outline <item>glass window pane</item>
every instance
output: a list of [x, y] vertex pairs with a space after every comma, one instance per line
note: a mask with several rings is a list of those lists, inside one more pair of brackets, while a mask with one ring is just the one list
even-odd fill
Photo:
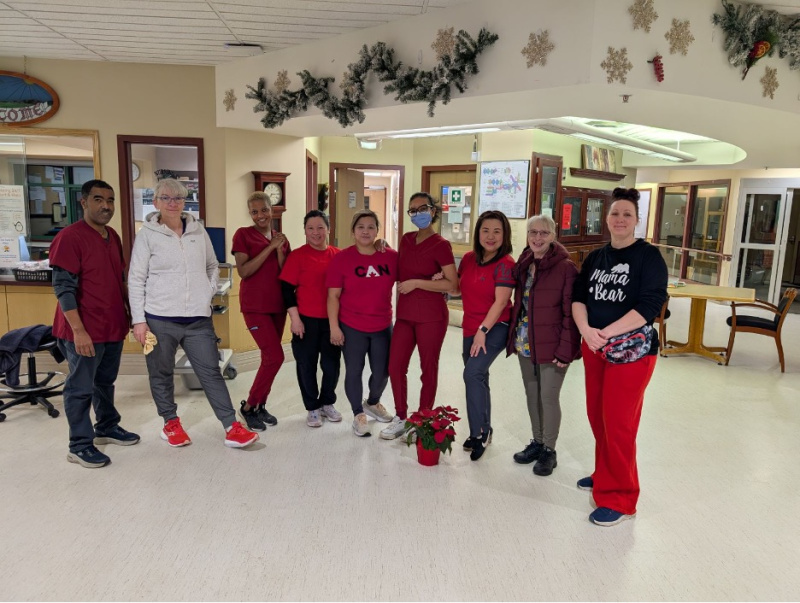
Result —
[[70, 182], [76, 185], [82, 185], [86, 182], [94, 178], [94, 171], [93, 167], [71, 167], [71, 173], [72, 171]]
[[556, 195], [560, 183], [558, 179], [558, 167], [542, 166], [542, 173], [541, 177], [542, 181], [541, 194], [541, 213], [552, 218], [554, 216]]
[[586, 223], [586, 235], [601, 235], [603, 228], [603, 211], [604, 203], [603, 199], [589, 198], [587, 206]]
[[776, 240], [782, 198], [781, 194], [757, 194], [748, 197], [748, 202], [746, 208], [746, 224], [750, 223], [749, 231], [744, 242], [760, 244], [774, 244]]
[[722, 235], [721, 230], [722, 220], [725, 210], [725, 202], [728, 194], [727, 187], [699, 187], [693, 209], [690, 248], [717, 253], [721, 252]]
[[710, 285], [717, 285], [721, 260], [719, 256], [706, 253], [696, 252], [689, 252], [689, 258], [687, 262], [687, 280]]
[[580, 236], [580, 231], [581, 209], [582, 201], [581, 197], [564, 197], [562, 208], [561, 221], [560, 236]]
[[680, 279], [682, 257], [684, 252], [682, 250], [658, 246], [659, 250], [667, 266], [669, 278], [676, 280]]
[[739, 263], [737, 269], [737, 286], [752, 288], [756, 290], [755, 297], [759, 299], [769, 299], [769, 288], [774, 252], [765, 250], [743, 249], [740, 254]]
[[688, 187], [683, 186], [679, 187], [666, 187], [663, 200], [658, 243], [682, 248], [687, 203], [688, 199]]

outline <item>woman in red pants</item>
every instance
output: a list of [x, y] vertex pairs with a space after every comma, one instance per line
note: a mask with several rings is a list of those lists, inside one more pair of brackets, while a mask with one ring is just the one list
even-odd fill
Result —
[[665, 301], [668, 276], [666, 265], [657, 247], [635, 238], [634, 230], [638, 222], [638, 190], [617, 188], [612, 192], [612, 202], [606, 221], [612, 237], [609, 244], [590, 253], [582, 265], [573, 293], [573, 317], [583, 338], [582, 344], [588, 417], [596, 441], [594, 474], [578, 481], [578, 488], [592, 491], [597, 508], [589, 516], [590, 521], [601, 526], [612, 526], [635, 515], [639, 492], [636, 458], [636, 441], [645, 390], [653, 373], [659, 347], [657, 332], [651, 325]]
[[[439, 207], [427, 192], [418, 192], [411, 196], [407, 212], [417, 229], [404, 235], [399, 245], [399, 273], [397, 313], [390, 348], [389, 373], [396, 413], [390, 424], [380, 432], [381, 438], [391, 440], [404, 433], [408, 407], [407, 373], [414, 347], [418, 349], [421, 367], [420, 409], [433, 409], [437, 389], [439, 357], [449, 322], [449, 314], [444, 294], [457, 287], [457, 273], [450, 243], [436, 232], [433, 227], [440, 214]], [[431, 280], [436, 274], [442, 274], [443, 279]]]
[[264, 192], [254, 192], [248, 198], [247, 205], [254, 226], [239, 228], [234, 235], [232, 249], [236, 262], [237, 271], [242, 280], [240, 286], [240, 305], [247, 327], [261, 351], [261, 362], [247, 400], [241, 402], [240, 413], [250, 429], [256, 431], [264, 431], [267, 425], [277, 425], [277, 419], [266, 410], [266, 401], [275, 378], [284, 360], [281, 342], [287, 315], [283, 300], [279, 276], [283, 264], [290, 251], [290, 246], [284, 235], [272, 229], [272, 205]]

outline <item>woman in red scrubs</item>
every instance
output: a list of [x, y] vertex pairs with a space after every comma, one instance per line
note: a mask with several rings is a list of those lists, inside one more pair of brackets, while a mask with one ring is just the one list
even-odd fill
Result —
[[232, 252], [235, 258], [238, 273], [241, 278], [240, 291], [240, 304], [246, 325], [261, 351], [261, 362], [247, 400], [241, 402], [240, 413], [250, 429], [256, 431], [264, 431], [267, 425], [277, 425], [277, 419], [266, 410], [266, 401], [275, 378], [284, 360], [281, 341], [286, 319], [286, 309], [284, 305], [279, 277], [280, 271], [291, 249], [284, 235], [272, 229], [272, 208], [268, 198], [264, 192], [253, 192], [247, 202], [249, 212], [254, 224], [237, 230], [233, 237]]
[[[428, 192], [418, 192], [411, 196], [407, 213], [418, 230], [404, 234], [399, 247], [399, 273], [397, 313], [392, 335], [389, 364], [389, 373], [395, 404], [395, 416], [390, 424], [380, 432], [381, 438], [391, 440], [404, 434], [408, 408], [407, 373], [414, 348], [418, 348], [421, 370], [420, 409], [433, 409], [438, 384], [439, 358], [449, 321], [449, 312], [446, 304], [445, 293], [455, 289], [457, 285], [457, 273], [450, 243], [434, 231], [433, 225], [439, 217], [440, 209]], [[436, 274], [442, 274], [443, 279], [431, 280]]]

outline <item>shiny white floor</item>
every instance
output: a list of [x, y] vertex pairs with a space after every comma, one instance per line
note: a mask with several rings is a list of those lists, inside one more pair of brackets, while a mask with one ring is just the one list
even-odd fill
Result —
[[[492, 373], [494, 441], [482, 460], [473, 464], [459, 446], [435, 468], [423, 468], [404, 444], [353, 436], [343, 393], [339, 404], [346, 421], [314, 430], [306, 427], [291, 362], [279, 374], [270, 408], [280, 421], [249, 451], [230, 450], [222, 446], [222, 431], [201, 394], [178, 387], [183, 422], [194, 441], [188, 448], [170, 449], [158, 436], [161, 422], [151, 404], [145, 377], [120, 377], [117, 402], [126, 428], [140, 432], [143, 442], [131, 448], [106, 447], [114, 462], [107, 468], [92, 471], [66, 462], [66, 422], [29, 407], [12, 408], [0, 429], [0, 493], [2, 504], [0, 600], [637, 600], [795, 600], [800, 592], [800, 521], [800, 316], [790, 315], [784, 332], [788, 371], [782, 376], [771, 339], [741, 334], [729, 368], [698, 358], [661, 358], [647, 396], [638, 444], [642, 491], [637, 518], [611, 529], [589, 524], [590, 494], [575, 489], [575, 481], [592, 470], [593, 442], [584, 412], [582, 364], [576, 363], [565, 382], [558, 468], [550, 478], [534, 477], [529, 466], [514, 465], [510, 456], [531, 438], [516, 360], [498, 359]], [[463, 386], [460, 374], [460, 330], [451, 328], [444, 348], [439, 401], [463, 407]], [[726, 342], [726, 307], [708, 304], [707, 342]], [[673, 339], [686, 332], [689, 300], [673, 300], [669, 331]], [[245, 372], [229, 384], [237, 401], [246, 392], [254, 374]]]

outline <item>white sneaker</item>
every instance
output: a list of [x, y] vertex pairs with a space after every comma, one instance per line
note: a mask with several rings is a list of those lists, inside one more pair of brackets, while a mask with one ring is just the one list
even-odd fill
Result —
[[363, 409], [366, 414], [379, 422], [387, 423], [392, 422], [393, 416], [389, 414], [383, 405], [379, 402], [374, 405], [369, 405], [365, 399], [363, 405]]
[[319, 411], [321, 415], [329, 421], [334, 422], [338, 422], [342, 421], [342, 415], [337, 411], [333, 405], [324, 405]]
[[381, 430], [380, 435], [381, 439], [392, 440], [401, 437], [406, 433], [405, 420], [395, 416], [387, 427]]
[[354, 419], [352, 426], [356, 436], [363, 437], [367, 437], [371, 435], [370, 429], [368, 423], [368, 419], [364, 413], [359, 413]]
[[310, 427], [317, 428], [322, 426], [322, 421], [319, 410], [314, 410], [312, 411], [308, 411], [306, 424]]

